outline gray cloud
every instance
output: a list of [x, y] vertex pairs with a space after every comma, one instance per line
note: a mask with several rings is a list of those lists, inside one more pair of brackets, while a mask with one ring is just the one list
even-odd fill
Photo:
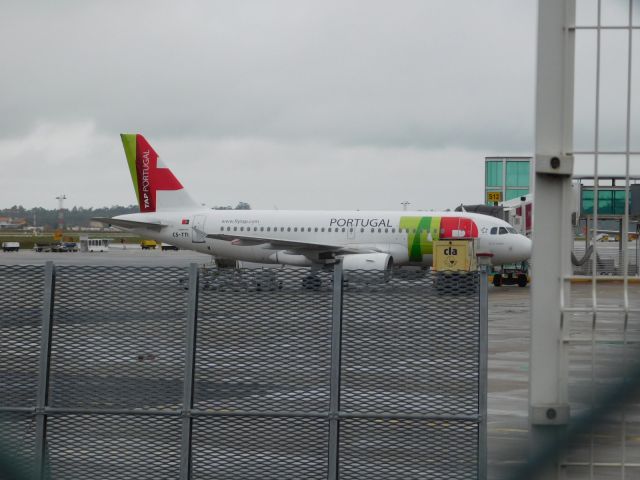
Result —
[[0, 25], [0, 49], [6, 61], [0, 87], [11, 94], [0, 98], [0, 110], [11, 113], [0, 118], [0, 136], [25, 133], [39, 122], [94, 121], [99, 131], [141, 130], [156, 135], [219, 138], [255, 137], [285, 141], [319, 141], [348, 145], [369, 145], [529, 149], [531, 144], [533, 91], [535, 2], [496, 1], [492, 2], [315, 2], [293, 1], [263, 2], [55, 2], [22, 2], [6, 7]]
[[[124, 131], [144, 133], [200, 201], [221, 204], [244, 200], [263, 208], [395, 208], [405, 199], [422, 208], [455, 206], [458, 202], [481, 202], [484, 155], [531, 154], [533, 147], [536, 14], [536, 0], [444, 1], [243, 1], [136, 1], [85, 2], [66, 1], [7, 2], [0, 17], [0, 54], [3, 59], [3, 74], [0, 78], [0, 164], [8, 174], [8, 187], [0, 190], [0, 204], [55, 204], [54, 196], [65, 191], [73, 203], [96, 206], [134, 201], [117, 134]], [[624, 146], [627, 46], [617, 31], [603, 34], [600, 145], [614, 150]], [[588, 149], [594, 144], [594, 44], [589, 32], [577, 32], [575, 135], [577, 149]], [[640, 83], [632, 81], [630, 148], [640, 150]], [[603, 19], [611, 24], [624, 20], [624, 2], [603, 2]], [[640, 72], [640, 38], [634, 39], [634, 80]], [[579, 8], [579, 22], [589, 23], [593, 12]]]

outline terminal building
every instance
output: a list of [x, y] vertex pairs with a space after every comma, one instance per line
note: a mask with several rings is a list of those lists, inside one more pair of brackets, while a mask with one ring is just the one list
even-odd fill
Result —
[[529, 235], [533, 227], [532, 218], [533, 199], [531, 193], [533, 178], [533, 166], [532, 157], [514, 156], [516, 157], [485, 157], [485, 181], [484, 204], [490, 206], [502, 206], [502, 217], [510, 223], [521, 233]]

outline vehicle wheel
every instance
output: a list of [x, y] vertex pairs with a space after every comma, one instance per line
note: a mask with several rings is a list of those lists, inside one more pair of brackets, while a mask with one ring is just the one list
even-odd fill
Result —
[[502, 275], [500, 274], [494, 274], [493, 279], [493, 284], [495, 287], [499, 287], [502, 286]]
[[517, 278], [517, 285], [520, 287], [526, 287], [528, 282], [528, 279], [526, 275], [524, 274], [519, 274]]

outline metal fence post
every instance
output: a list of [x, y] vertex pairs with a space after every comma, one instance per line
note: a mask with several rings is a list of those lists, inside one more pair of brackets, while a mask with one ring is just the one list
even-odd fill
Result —
[[52, 261], [46, 261], [45, 270], [42, 315], [38, 384], [35, 413], [36, 419], [35, 446], [35, 478], [40, 479], [44, 478], [47, 471], [46, 464], [46, 437], [47, 417], [45, 411], [48, 401], [51, 346], [55, 289], [55, 267]]
[[339, 420], [338, 416], [340, 407], [340, 384], [341, 362], [342, 307], [343, 301], [343, 274], [342, 261], [334, 263], [333, 275], [332, 316], [331, 353], [330, 386], [329, 423], [328, 468], [328, 480], [336, 480], [338, 477], [339, 456], [338, 452], [339, 444]]
[[188, 301], [185, 338], [186, 343], [185, 348], [185, 364], [183, 386], [182, 426], [181, 445], [180, 472], [180, 480], [188, 480], [191, 475], [191, 461], [192, 419], [191, 412], [193, 405], [196, 342], [197, 328], [198, 302], [199, 276], [198, 265], [192, 262], [189, 267], [188, 296]]
[[488, 353], [488, 271], [486, 265], [481, 265], [479, 275], [479, 413], [480, 419], [479, 428], [478, 479], [483, 480], [487, 478], [487, 440], [488, 422], [487, 413]]
[[[570, 256], [572, 241], [569, 206], [570, 202], [572, 163], [573, 103], [575, 32], [573, 28], [575, 21], [575, 0], [539, 0], [538, 11], [535, 140], [535, 171], [534, 188], [535, 202], [532, 262], [534, 268], [531, 292], [531, 322], [529, 394], [529, 417], [532, 452], [531, 463], [540, 462], [538, 456], [563, 430], [569, 419], [569, 409], [567, 399], [567, 381], [563, 356], [562, 333], [562, 300], [568, 297], [569, 286], [564, 281], [571, 273]], [[551, 479], [558, 477], [558, 458], [548, 463], [540, 478]]]

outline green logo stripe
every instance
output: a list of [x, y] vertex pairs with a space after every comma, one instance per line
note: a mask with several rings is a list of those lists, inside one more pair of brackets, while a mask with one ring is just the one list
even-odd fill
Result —
[[407, 245], [410, 260], [419, 262], [423, 260], [423, 255], [433, 254], [433, 241], [439, 239], [440, 221], [440, 217], [401, 217], [399, 225], [401, 229], [409, 229]]
[[121, 137], [127, 160], [131, 176], [138, 201], [140, 201], [139, 189], [138, 184], [137, 178], [136, 159], [136, 134], [121, 134]]

